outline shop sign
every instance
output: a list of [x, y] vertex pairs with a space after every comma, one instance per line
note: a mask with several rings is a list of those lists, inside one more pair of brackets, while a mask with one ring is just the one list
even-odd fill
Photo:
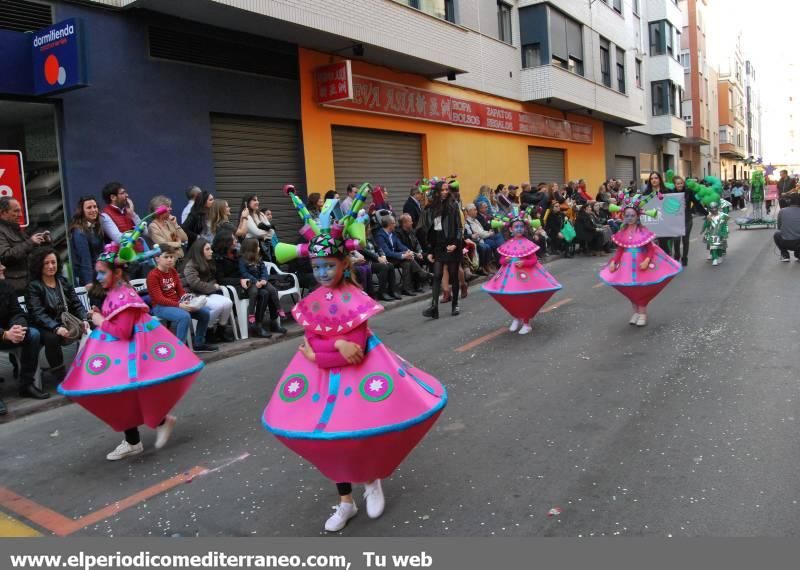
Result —
[[80, 20], [71, 18], [35, 32], [29, 36], [33, 55], [32, 59], [34, 78], [34, 94], [39, 95], [48, 95], [86, 86], [86, 64], [83, 37]]
[[336, 63], [320, 67], [315, 70], [315, 83], [318, 102], [322, 104], [336, 102], [351, 101], [353, 97], [353, 79], [350, 60]]
[[5, 197], [16, 199], [20, 203], [22, 211], [22, 216], [20, 220], [20, 225], [25, 228], [28, 224], [28, 217], [27, 200], [23, 167], [22, 152], [15, 150], [0, 150], [0, 198]]
[[352, 77], [353, 96], [351, 101], [319, 101], [333, 107], [475, 128], [588, 144], [593, 142], [593, 126], [533, 113], [521, 111], [455, 98], [439, 93], [356, 75]]

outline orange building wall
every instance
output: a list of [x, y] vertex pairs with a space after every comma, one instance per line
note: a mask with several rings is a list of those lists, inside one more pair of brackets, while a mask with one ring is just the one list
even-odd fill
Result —
[[733, 118], [730, 112], [730, 100], [729, 93], [730, 83], [726, 81], [721, 81], [719, 84], [718, 96], [719, 114], [719, 125], [733, 125]]
[[[315, 100], [313, 69], [336, 60], [328, 54], [300, 49], [300, 62], [302, 128], [308, 192], [324, 192], [335, 187], [332, 138], [332, 125], [338, 125], [423, 134], [423, 167], [425, 177], [458, 175], [464, 200], [470, 200], [476, 196], [481, 185], [516, 184], [529, 181], [528, 146], [565, 148], [567, 179], [585, 178], [589, 189], [597, 188], [605, 178], [604, 135], [602, 122], [584, 117], [567, 116], [569, 120], [593, 125], [594, 143], [590, 145], [452, 126], [430, 122], [384, 116], [355, 111], [322, 107]], [[353, 73], [425, 89], [474, 101], [563, 118], [562, 112], [544, 107], [528, 105], [428, 80], [419, 76], [397, 73], [385, 68], [352, 61]], [[393, 190], [405, 193], [407, 188]]]

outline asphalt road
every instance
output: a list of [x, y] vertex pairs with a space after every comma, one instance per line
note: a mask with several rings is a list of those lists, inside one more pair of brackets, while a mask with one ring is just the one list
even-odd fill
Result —
[[[393, 310], [372, 321], [373, 330], [394, 350], [444, 381], [451, 400], [433, 431], [384, 485], [388, 505], [382, 519], [369, 520], [363, 510], [341, 534], [352, 536], [787, 536], [800, 529], [800, 439], [797, 435], [800, 412], [797, 297], [800, 263], [780, 264], [768, 230], [732, 230], [727, 262], [712, 269], [699, 240], [694, 242], [689, 266], [651, 305], [649, 325], [644, 329], [628, 326], [629, 304], [617, 291], [597, 285], [596, 272], [607, 258], [558, 259], [547, 267], [565, 287], [550, 302], [561, 304], [536, 319], [533, 333], [525, 337], [504, 332], [462, 353], [454, 349], [507, 326], [509, 318], [493, 300], [473, 288], [460, 317], [425, 321], [420, 303]], [[131, 460], [111, 463], [103, 458], [122, 438], [75, 405], [0, 425], [0, 510], [43, 533], [113, 536], [317, 536], [337, 499], [334, 486], [260, 427], [260, 415], [278, 377], [296, 349], [298, 341], [289, 341], [211, 365], [176, 409], [180, 421], [168, 446], [155, 453], [153, 432], [144, 433], [145, 453]], [[562, 509], [561, 515], [547, 516], [554, 506]]]

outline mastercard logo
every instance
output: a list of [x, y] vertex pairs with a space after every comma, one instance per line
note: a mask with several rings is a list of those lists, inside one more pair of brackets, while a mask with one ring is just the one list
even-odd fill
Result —
[[64, 85], [67, 79], [65, 68], [60, 65], [57, 57], [53, 53], [46, 58], [44, 66], [44, 76], [48, 84], [52, 86], [57, 84]]

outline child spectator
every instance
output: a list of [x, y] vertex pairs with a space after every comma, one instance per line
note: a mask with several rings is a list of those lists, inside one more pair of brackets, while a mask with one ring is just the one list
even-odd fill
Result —
[[[242, 243], [239, 260], [239, 270], [242, 288], [247, 294], [249, 302], [248, 313], [248, 322], [251, 329], [260, 336], [268, 338], [273, 333], [285, 334], [287, 330], [280, 325], [278, 318], [285, 318], [286, 314], [280, 307], [277, 289], [268, 282], [268, 270], [262, 260], [259, 243], [256, 238], [247, 238]], [[269, 312], [269, 321], [265, 327], [264, 318], [267, 308]]]
[[205, 307], [198, 308], [181, 301], [185, 293], [178, 274], [175, 268], [176, 257], [174, 248], [168, 245], [164, 245], [161, 253], [157, 260], [157, 266], [147, 275], [147, 287], [152, 305], [152, 314], [161, 320], [176, 324], [176, 337], [186, 343], [189, 328], [192, 319], [197, 320], [198, 324], [195, 333], [193, 350], [197, 353], [217, 352], [218, 347], [206, 343], [206, 334], [210, 318], [210, 310]]

